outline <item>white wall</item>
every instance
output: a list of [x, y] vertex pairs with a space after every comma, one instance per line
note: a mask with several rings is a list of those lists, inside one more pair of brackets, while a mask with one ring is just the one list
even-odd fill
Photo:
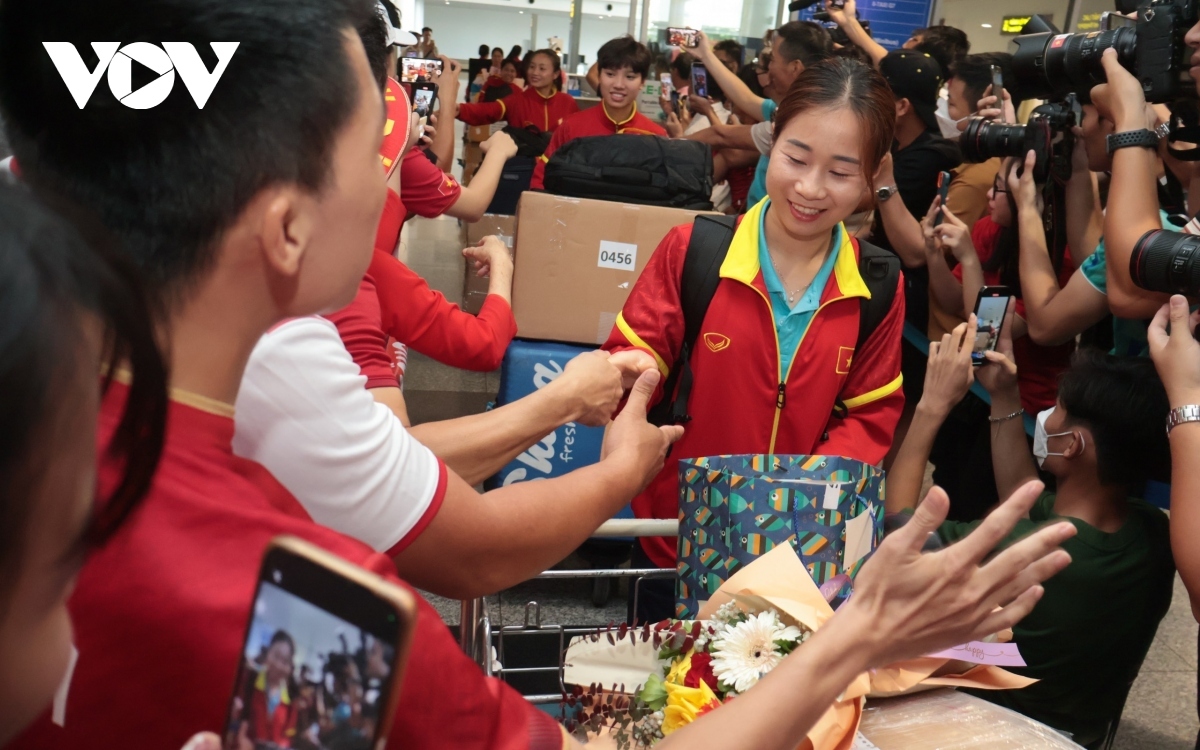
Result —
[[[424, 25], [432, 28], [441, 53], [459, 59], [475, 58], [479, 46], [486, 43], [490, 47], [502, 47], [506, 52], [517, 43], [527, 50], [546, 46], [548, 37], [557, 36], [568, 42], [570, 35], [570, 18], [567, 14], [538, 13], [538, 40], [530, 40], [533, 5], [526, 8], [501, 8], [455, 2], [447, 4], [442, 0], [425, 0]], [[602, 20], [592, 15], [584, 15], [581, 33], [581, 50], [589, 63], [594, 62], [597, 49], [610, 39], [626, 34], [628, 17], [607, 17]]]

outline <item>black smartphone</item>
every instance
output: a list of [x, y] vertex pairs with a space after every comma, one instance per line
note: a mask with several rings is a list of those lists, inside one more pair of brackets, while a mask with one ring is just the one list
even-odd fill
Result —
[[1013, 298], [1008, 286], [985, 286], [980, 290], [974, 311], [977, 321], [977, 331], [971, 354], [973, 366], [979, 366], [986, 363], [984, 352], [995, 351], [1004, 323], [1008, 308]]
[[677, 90], [672, 90], [670, 93], [671, 108], [673, 112], [677, 117], [682, 117], [680, 95]]
[[1003, 84], [1002, 67], [995, 65], [991, 65], [992, 83], [992, 95], [997, 96], [997, 107], [1002, 109], [1003, 103]]
[[406, 58], [401, 58], [401, 81], [407, 83], [427, 81], [443, 73], [443, 63], [441, 59], [423, 58]]
[[339, 747], [367, 750], [381, 746], [388, 736], [416, 617], [416, 604], [409, 592], [298, 538], [282, 536], [273, 540], [264, 555], [224, 732], [223, 747], [229, 750], [250, 745], [257, 749], [304, 746], [320, 747], [335, 737]]
[[939, 206], [938, 211], [933, 220], [933, 226], [939, 226], [943, 220], [943, 210], [948, 196], [948, 192], [952, 179], [952, 174], [947, 171], [941, 171], [938, 176], [938, 185], [937, 194], [941, 199]]
[[707, 69], [702, 63], [694, 62], [691, 68], [689, 94], [703, 98], [707, 98]]
[[697, 31], [691, 28], [677, 27], [667, 27], [668, 45], [683, 48], [695, 48], [699, 45]]

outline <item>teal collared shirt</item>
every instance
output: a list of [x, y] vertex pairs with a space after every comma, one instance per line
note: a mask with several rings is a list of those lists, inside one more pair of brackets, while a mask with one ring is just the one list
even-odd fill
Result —
[[807, 290], [793, 308], [789, 306], [787, 295], [772, 263], [766, 240], [765, 221], [770, 205], [768, 198], [760, 215], [759, 238], [759, 262], [771, 304], [780, 348], [782, 376], [786, 376], [798, 347], [820, 304], [821, 297], [832, 273], [841, 243], [840, 224], [835, 228], [828, 255]]

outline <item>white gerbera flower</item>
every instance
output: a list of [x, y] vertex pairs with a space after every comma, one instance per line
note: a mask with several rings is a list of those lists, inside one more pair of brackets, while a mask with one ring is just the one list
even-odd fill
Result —
[[776, 645], [776, 641], [801, 641], [803, 632], [795, 626], [784, 626], [774, 612], [763, 612], [749, 616], [747, 620], [729, 628], [714, 641], [712, 668], [715, 676], [738, 693], [744, 693], [781, 662], [784, 656]]

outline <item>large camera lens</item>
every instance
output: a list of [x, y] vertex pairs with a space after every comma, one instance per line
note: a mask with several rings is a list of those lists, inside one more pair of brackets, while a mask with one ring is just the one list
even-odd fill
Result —
[[1200, 293], [1200, 237], [1171, 231], [1153, 230], [1145, 234], [1136, 244], [1130, 260], [1130, 275], [1135, 284], [1144, 289], [1156, 292], [1194, 296]]
[[1137, 31], [1129, 26], [1106, 31], [1071, 34], [1030, 34], [1017, 37], [1014, 41], [1017, 47], [1013, 56], [1012, 67], [1016, 84], [1015, 89], [1023, 99], [1033, 98], [1050, 100], [1059, 99], [1072, 92], [1085, 97], [1093, 86], [1106, 82], [1101, 60], [1104, 51], [1111, 47], [1117, 51], [1119, 62], [1130, 71], [1135, 68]]
[[1034, 177], [1037, 182], [1044, 182], [1048, 176], [1052, 158], [1051, 125], [1046, 115], [1036, 115], [1025, 125], [1000, 124], [980, 118], [971, 120], [959, 140], [960, 149], [965, 161], [972, 163], [981, 163], [996, 157], [1015, 157], [1023, 161], [1030, 149], [1036, 153]]

